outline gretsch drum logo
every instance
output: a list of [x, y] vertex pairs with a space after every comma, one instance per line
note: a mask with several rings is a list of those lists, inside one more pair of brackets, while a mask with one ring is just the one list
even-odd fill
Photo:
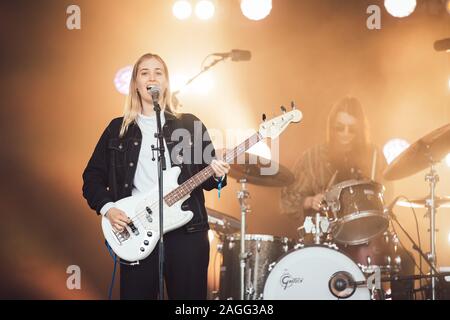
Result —
[[283, 289], [285, 290], [290, 287], [297, 284], [301, 284], [303, 282], [303, 278], [299, 277], [292, 277], [290, 273], [286, 272], [282, 274], [280, 278], [280, 283]]

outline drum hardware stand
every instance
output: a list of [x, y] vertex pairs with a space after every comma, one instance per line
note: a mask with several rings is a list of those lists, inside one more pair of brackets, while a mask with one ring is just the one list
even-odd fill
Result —
[[247, 288], [245, 292], [248, 301], [249, 300], [254, 300], [253, 294], [254, 296], [255, 292], [255, 289], [251, 280], [251, 269], [249, 269], [247, 282]]
[[436, 173], [434, 168], [435, 164], [430, 155], [430, 164], [431, 162], [430, 172], [425, 176], [425, 180], [429, 183], [430, 188], [430, 192], [431, 198], [428, 206], [428, 210], [430, 218], [430, 236], [431, 252], [427, 256], [429, 262], [431, 267], [430, 273], [432, 277], [431, 280], [432, 300], [436, 300], [436, 279], [434, 276], [435, 274], [439, 274], [436, 270], [436, 231], [435, 226], [436, 222], [435, 217], [436, 219], [435, 191], [436, 185], [439, 180], [439, 177]]
[[246, 214], [251, 212], [250, 205], [248, 205], [246, 199], [250, 198], [250, 195], [247, 189], [246, 184], [247, 180], [244, 178], [239, 180], [239, 182], [241, 185], [241, 190], [239, 190], [237, 196], [239, 200], [241, 212], [241, 237], [239, 261], [240, 261], [240, 299], [244, 301], [246, 291], [245, 290], [245, 272], [246, 262], [249, 255], [245, 250], [245, 244], [246, 222]]
[[[321, 214], [317, 212], [313, 223], [313, 217], [309, 216], [306, 217], [304, 223], [303, 228], [305, 233], [310, 233], [314, 234], [314, 243], [316, 244], [320, 244], [321, 242], [321, 236], [326, 233], [327, 233], [329, 225], [329, 223], [328, 218], [321, 216]], [[298, 228], [301, 229], [302, 227]]]
[[372, 273], [367, 279], [367, 286], [371, 293], [371, 296], [372, 300], [385, 300], [385, 295], [381, 285], [381, 271], [380, 267], [376, 266], [372, 266], [374, 267], [370, 267], [372, 271], [371, 273]]

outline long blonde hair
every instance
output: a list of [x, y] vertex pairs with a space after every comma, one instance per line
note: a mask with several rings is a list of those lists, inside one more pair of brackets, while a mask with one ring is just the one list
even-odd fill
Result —
[[164, 68], [164, 73], [168, 83], [167, 88], [163, 94], [163, 104], [165, 107], [165, 111], [170, 113], [175, 116], [179, 116], [176, 110], [172, 105], [171, 100], [171, 96], [169, 76], [167, 65], [164, 61], [159, 55], [150, 53], [146, 53], [138, 59], [133, 68], [131, 80], [130, 82], [129, 93], [125, 100], [123, 120], [119, 135], [120, 139], [124, 136], [128, 128], [131, 123], [135, 122], [138, 116], [142, 111], [142, 102], [141, 97], [137, 89], [136, 81], [137, 77], [138, 70], [141, 63], [145, 60], [153, 58], [158, 60], [162, 64]]

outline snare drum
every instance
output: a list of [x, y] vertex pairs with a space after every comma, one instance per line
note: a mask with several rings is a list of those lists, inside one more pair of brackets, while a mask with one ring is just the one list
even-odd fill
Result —
[[[255, 234], [245, 234], [245, 249], [248, 254], [248, 257], [244, 274], [244, 282], [246, 290], [245, 298], [250, 300], [261, 299], [264, 286], [266, 280], [269, 272], [269, 266], [277, 261], [277, 259], [288, 251], [292, 246], [292, 241], [287, 238], [269, 235]], [[219, 299], [240, 299], [240, 234], [236, 235], [230, 235], [225, 237], [221, 248], [223, 259], [220, 271], [220, 278]]]
[[353, 245], [362, 244], [386, 231], [389, 224], [388, 216], [384, 213], [384, 203], [383, 196], [384, 188], [382, 185], [372, 181], [368, 181], [348, 180], [335, 185], [329, 191], [325, 193], [325, 200], [329, 209], [333, 216], [333, 221], [330, 228], [333, 238], [336, 242], [346, 244]]
[[280, 259], [271, 270], [264, 287], [263, 296], [264, 300], [336, 300], [340, 299], [355, 300], [370, 300], [370, 292], [365, 283], [366, 279], [359, 267], [346, 255], [336, 250], [325, 246], [315, 245], [291, 251]]

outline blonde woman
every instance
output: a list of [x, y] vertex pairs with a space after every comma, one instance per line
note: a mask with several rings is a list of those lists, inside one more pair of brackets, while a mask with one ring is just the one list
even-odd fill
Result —
[[[203, 190], [211, 190], [217, 187], [221, 180], [221, 186], [226, 186], [226, 176], [230, 166], [225, 162], [214, 159], [214, 149], [206, 129], [202, 122], [194, 115], [177, 113], [171, 105], [171, 99], [168, 70], [164, 61], [157, 55], [148, 53], [140, 57], [134, 66], [127, 100], [123, 117], [113, 119], [101, 136], [83, 174], [83, 195], [92, 209], [108, 218], [113, 228], [120, 231], [130, 222], [125, 213], [114, 206], [115, 201], [138, 193], [147, 192], [158, 185], [156, 154], [152, 156], [152, 145], [156, 145], [156, 117], [151, 96], [148, 92], [149, 86], [156, 86], [160, 88], [161, 123], [165, 145], [166, 167], [181, 166], [181, 172], [177, 183], [182, 183], [210, 164], [214, 171], [214, 176], [192, 191], [190, 198], [183, 203], [182, 208], [193, 212], [194, 216], [188, 224], [165, 235], [164, 275], [169, 299], [207, 299], [207, 271], [209, 260], [208, 221], [205, 207]], [[158, 295], [158, 245], [149, 256], [137, 265], [122, 264], [120, 268], [120, 299], [156, 299]], [[189, 142], [186, 147], [180, 148], [181, 140]]]

